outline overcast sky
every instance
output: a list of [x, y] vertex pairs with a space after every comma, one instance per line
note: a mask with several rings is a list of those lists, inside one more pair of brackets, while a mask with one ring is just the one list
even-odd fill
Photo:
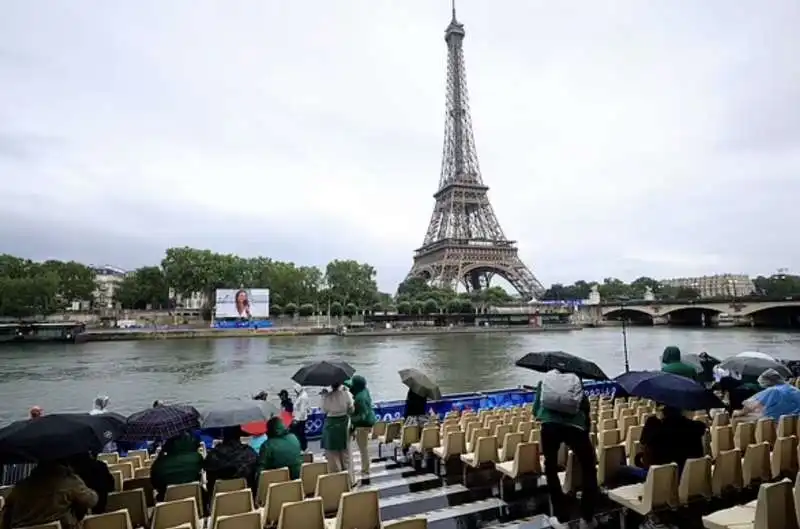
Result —
[[[356, 258], [377, 266], [381, 288], [392, 291], [411, 266], [412, 251], [423, 241], [439, 176], [444, 120], [446, 53], [443, 33], [451, 14], [448, 0], [241, 0], [234, 2], [194, 0], [80, 1], [60, 2], [5, 0], [0, 15], [0, 252], [134, 267], [159, 262], [166, 247], [188, 245], [318, 265], [334, 258]], [[493, 205], [507, 236], [518, 241], [522, 258], [544, 284], [616, 276], [625, 279], [736, 272], [768, 274], [783, 266], [800, 272], [800, 205], [800, 1], [770, 0], [765, 3], [716, 0], [628, 1], [458, 0], [458, 18], [466, 25], [465, 55], [478, 154]]]

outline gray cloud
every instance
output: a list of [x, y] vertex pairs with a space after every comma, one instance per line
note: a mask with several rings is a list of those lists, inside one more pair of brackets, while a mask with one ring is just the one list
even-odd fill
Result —
[[[286, 4], [244, 1], [221, 11], [213, 1], [136, 2], [136, 6], [95, 1], [47, 7], [11, 0], [0, 22], [0, 191], [6, 198], [0, 226], [0, 250], [38, 258], [59, 257], [131, 267], [159, 261], [167, 245], [193, 245], [319, 264], [336, 257], [360, 258], [378, 266], [381, 286], [391, 291], [407, 270], [429, 220], [440, 163], [444, 106], [445, 51], [442, 35], [449, 9], [423, 0]], [[765, 273], [800, 262], [791, 234], [800, 218], [790, 200], [800, 194], [797, 103], [800, 71], [791, 53], [800, 47], [800, 7], [792, 0], [774, 0], [767, 9], [712, 0], [618, 6], [612, 0], [575, 7], [543, 2], [506, 2], [501, 10], [491, 3], [461, 0], [457, 8], [467, 30], [465, 48], [473, 118], [480, 161], [495, 209], [507, 235], [519, 242], [520, 253], [544, 283], [584, 278], [687, 275], [733, 271]]]

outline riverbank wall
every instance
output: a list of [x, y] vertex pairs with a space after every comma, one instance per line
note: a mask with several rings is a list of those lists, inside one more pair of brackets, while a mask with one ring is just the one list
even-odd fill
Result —
[[[301, 328], [297, 327], [253, 330], [249, 329], [133, 329], [89, 330], [81, 335], [78, 340], [82, 342], [109, 341], [123, 341], [181, 339], [251, 338], [264, 337], [338, 335], [334, 328], [316, 327]], [[365, 337], [420, 336], [462, 334], [532, 333], [582, 330], [582, 326], [568, 325], [554, 325], [538, 327], [527, 326], [509, 327], [469, 327], [384, 329], [368, 330], [362, 329], [349, 331], [341, 338], [348, 339]]]

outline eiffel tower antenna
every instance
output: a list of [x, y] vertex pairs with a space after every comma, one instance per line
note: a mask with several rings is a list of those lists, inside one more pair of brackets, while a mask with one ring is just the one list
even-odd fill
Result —
[[443, 154], [438, 190], [434, 195], [435, 203], [433, 213], [422, 246], [415, 251], [414, 261], [408, 277], [422, 277], [433, 285], [455, 289], [461, 284], [471, 293], [488, 287], [493, 276], [499, 275], [507, 280], [525, 300], [532, 300], [546, 291], [519, 257], [515, 241], [507, 239], [496, 217], [487, 195], [488, 187], [483, 182], [478, 160], [470, 113], [463, 50], [464, 26], [456, 20], [455, 0], [451, 0], [452, 18], [445, 31], [445, 40], [448, 52], [446, 112]]

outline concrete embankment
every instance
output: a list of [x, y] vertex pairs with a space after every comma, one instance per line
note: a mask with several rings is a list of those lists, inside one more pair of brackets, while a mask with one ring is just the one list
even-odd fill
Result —
[[[211, 329], [207, 328], [191, 329], [134, 329], [90, 330], [80, 335], [79, 341], [125, 341], [175, 339], [205, 339], [243, 337], [252, 338], [257, 337], [335, 335], [335, 328], [298, 328], [275, 328], [267, 330], [235, 329]], [[416, 336], [458, 334], [528, 333], [581, 330], [582, 326], [566, 325], [555, 325], [540, 327], [519, 326], [515, 327], [464, 327], [442, 328], [412, 328], [402, 329], [350, 330], [343, 338], [365, 337]]]

